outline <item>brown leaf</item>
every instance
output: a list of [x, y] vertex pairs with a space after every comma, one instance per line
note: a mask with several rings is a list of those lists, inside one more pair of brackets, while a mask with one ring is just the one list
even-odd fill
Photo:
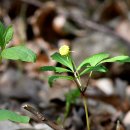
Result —
[[106, 2], [104, 7], [103, 8], [100, 16], [100, 20], [103, 22], [107, 22], [113, 19], [118, 17], [119, 16], [124, 17], [122, 18], [126, 17], [127, 12], [127, 8], [125, 2], [120, 0], [116, 1], [118, 0], [111, 0], [113, 1], [108, 1]]
[[128, 41], [130, 42], [130, 22], [128, 20], [124, 20], [122, 21], [118, 24], [116, 28], [116, 32], [122, 37]]

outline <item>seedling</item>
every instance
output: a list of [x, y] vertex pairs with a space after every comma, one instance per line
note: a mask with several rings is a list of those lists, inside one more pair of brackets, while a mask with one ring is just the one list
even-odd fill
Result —
[[[31, 62], [35, 62], [36, 60], [36, 54], [32, 51], [24, 46], [18, 46], [7, 48], [6, 49], [7, 43], [8, 45], [11, 40], [12, 40], [14, 31], [13, 32], [13, 27], [11, 26], [5, 27], [0, 21], [0, 49], [1, 47], [0, 56], [0, 64], [2, 63], [2, 59], [18, 60], [22, 61]], [[29, 117], [25, 116], [23, 116], [19, 115], [14, 112], [7, 110], [0, 110], [0, 121], [6, 120], [10, 120], [16, 122], [24, 123], [28, 123], [29, 121]]]
[[[57, 62], [62, 64], [65, 68], [64, 67], [46, 66], [41, 67], [41, 70], [44, 71], [53, 71], [57, 73], [64, 73], [68, 72], [72, 73], [73, 76], [55, 75], [49, 76], [48, 81], [51, 87], [53, 82], [54, 81], [58, 79], [65, 79], [74, 81], [76, 84], [76, 89], [69, 92], [66, 96], [66, 109], [65, 116], [67, 116], [71, 104], [75, 102], [76, 98], [80, 96], [79, 95], [82, 97], [85, 111], [86, 116], [86, 120], [87, 130], [90, 130], [90, 127], [88, 113], [87, 100], [84, 94], [88, 86], [90, 78], [91, 78], [93, 72], [97, 71], [98, 72], [107, 72], [108, 69], [104, 66], [104, 63], [109, 62], [122, 62], [120, 63], [130, 62], [130, 57], [125, 55], [113, 57], [114, 58], [110, 58], [109, 54], [105, 53], [99, 53], [91, 56], [82, 61], [80, 65], [78, 66], [75, 65], [75, 63], [70, 54], [69, 46], [65, 45], [63, 45], [59, 50], [59, 52], [57, 52], [52, 55], [51, 54], [51, 58]], [[88, 74], [88, 78], [87, 83], [86, 85], [83, 85], [81, 81], [81, 76]]]

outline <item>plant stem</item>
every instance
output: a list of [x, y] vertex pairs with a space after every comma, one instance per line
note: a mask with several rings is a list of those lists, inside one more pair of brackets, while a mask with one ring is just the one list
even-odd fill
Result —
[[83, 90], [83, 94], [85, 92], [88, 87], [89, 83], [90, 80], [92, 75], [92, 70], [89, 74], [86, 86]]
[[88, 113], [88, 109], [86, 100], [84, 96], [83, 97], [83, 101], [85, 112], [86, 118], [87, 130], [90, 130], [90, 126]]
[[0, 64], [2, 64], [2, 58], [0, 53]]
[[[75, 83], [76, 81], [77, 86], [80, 90], [80, 92], [82, 95], [84, 107], [85, 111], [86, 119], [87, 130], [90, 130], [90, 127], [88, 113], [88, 109], [86, 99], [84, 96], [84, 92], [86, 91], [82, 90], [80, 89], [82, 89], [82, 85], [79, 79], [78, 78], [76, 73], [74, 73], [75, 79]], [[90, 75], [90, 77], [91, 77], [91, 76]], [[87, 87], [86, 86], [86, 88], [87, 88]]]
[[84, 89], [82, 86], [80, 79], [79, 73], [77, 72], [75, 64], [73, 60], [72, 61], [74, 72], [75, 82], [78, 88], [79, 89], [83, 99], [84, 108], [85, 110], [86, 120], [87, 130], [90, 130], [90, 126], [88, 114], [88, 109], [86, 100], [87, 100], [84, 95], [84, 93], [88, 86], [90, 78], [91, 78], [92, 72], [92, 70], [90, 73], [88, 78], [86, 87]]
[[77, 73], [75, 71], [74, 74], [76, 84], [81, 91], [82, 87], [82, 86], [80, 81], [78, 77], [77, 78]]
[[1, 47], [0, 58], [0, 64], [2, 64], [2, 58], [1, 54], [2, 52], [5, 48], [6, 47]]

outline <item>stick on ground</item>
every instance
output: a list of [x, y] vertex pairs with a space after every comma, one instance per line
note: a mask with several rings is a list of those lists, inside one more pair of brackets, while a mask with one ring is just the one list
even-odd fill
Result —
[[62, 128], [56, 124], [54, 122], [50, 121], [43, 116], [43, 114], [42, 114], [32, 107], [33, 106], [28, 105], [24, 105], [23, 108], [31, 113], [37, 118], [38, 122], [41, 122], [46, 124], [55, 130], [66, 130]]

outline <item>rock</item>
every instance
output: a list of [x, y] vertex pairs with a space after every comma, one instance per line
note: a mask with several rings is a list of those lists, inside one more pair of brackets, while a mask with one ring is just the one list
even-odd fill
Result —
[[97, 53], [104, 52], [108, 52], [114, 56], [117, 55], [119, 55], [122, 50], [123, 52], [128, 49], [122, 44], [121, 44], [116, 40], [109, 36], [104, 34], [101, 34], [100, 32], [97, 32], [90, 34], [84, 37], [75, 39], [72, 43], [73, 47], [72, 45], [72, 51], [75, 51], [72, 54], [74, 59], [77, 65], [78, 64], [84, 59], [88, 57], [86, 56], [90, 56]]
[[115, 86], [115, 90], [116, 94], [123, 98], [126, 96], [126, 92], [127, 82], [122, 80], [118, 78], [115, 80], [116, 88]]
[[28, 99], [30, 98], [35, 99], [39, 98], [37, 96], [37, 94], [39, 90], [42, 86], [43, 85], [40, 81], [33, 79], [29, 78], [31, 77], [26, 76], [19, 71], [11, 69], [8, 70], [2, 75], [0, 83], [0, 94], [4, 95], [6, 97], [13, 97], [21, 99]]
[[39, 124], [34, 125], [34, 128], [37, 130], [54, 130], [52, 128], [45, 124], [41, 123]]
[[[0, 121], [0, 130], [19, 130], [19, 129], [25, 129], [25, 130], [30, 129], [31, 130], [32, 127], [29, 124], [17, 124], [10, 121]], [[25, 128], [26, 128], [26, 129]]]
[[123, 123], [126, 125], [130, 125], [130, 111], [128, 111], [125, 116], [123, 120]]
[[[91, 103], [92, 101], [91, 100], [88, 100], [88, 106], [91, 106], [91, 109], [89, 109], [90, 112], [94, 114], [104, 113], [105, 112], [112, 114], [112, 115], [116, 115], [119, 112], [116, 110], [116, 108], [114, 108], [112, 105], [99, 101], [97, 102], [95, 101], [95, 103], [92, 104], [92, 103]], [[93, 102], [94, 102], [94, 101]]]
[[130, 84], [128, 87], [127, 85], [126, 92], [127, 96], [130, 96]]
[[102, 78], [102, 79], [97, 80], [95, 84], [98, 89], [99, 89], [107, 95], [112, 95], [114, 92], [114, 88], [113, 84], [111, 80], [106, 78]]

